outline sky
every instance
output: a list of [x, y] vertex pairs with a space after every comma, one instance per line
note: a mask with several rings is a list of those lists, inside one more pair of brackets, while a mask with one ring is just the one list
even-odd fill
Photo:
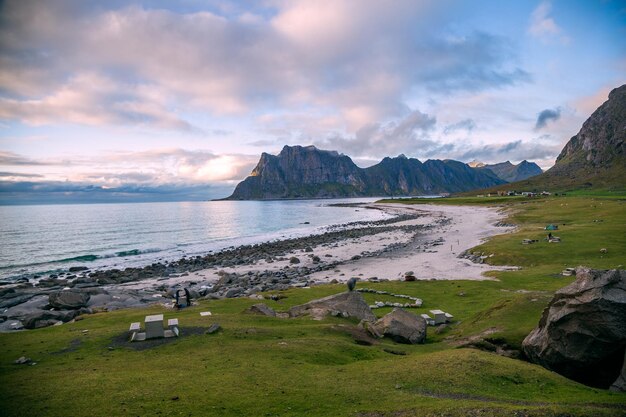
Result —
[[451, 159], [490, 163], [531, 160], [548, 169], [562, 148], [614, 88], [626, 83], [626, 0], [495, 1], [411, 0], [292, 0], [242, 1], [190, 0], [174, 1], [0, 0], [0, 204], [22, 203], [199, 200], [224, 197], [252, 170], [262, 152], [277, 154], [284, 145], [312, 145], [348, 155], [361, 167], [371, 166], [386, 156], [404, 155], [420, 159]]

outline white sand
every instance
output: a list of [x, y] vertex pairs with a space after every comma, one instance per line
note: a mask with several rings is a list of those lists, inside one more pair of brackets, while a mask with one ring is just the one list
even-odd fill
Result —
[[[365, 279], [376, 277], [380, 279], [402, 279], [406, 271], [413, 271], [418, 279], [431, 279], [446, 280], [457, 279], [478, 280], [493, 279], [483, 275], [486, 271], [515, 269], [515, 267], [496, 267], [485, 264], [478, 264], [456, 257], [463, 251], [478, 245], [491, 236], [511, 232], [510, 228], [498, 227], [494, 225], [505, 216], [497, 208], [424, 204], [412, 206], [401, 204], [383, 204], [384, 210], [396, 214], [417, 212], [423, 216], [417, 219], [393, 224], [394, 226], [418, 224], [435, 226], [426, 231], [421, 231], [417, 242], [412, 242], [413, 234], [404, 232], [400, 230], [372, 235], [356, 239], [347, 239], [335, 244], [321, 245], [313, 248], [313, 252], [307, 253], [301, 250], [285, 255], [285, 260], [268, 263], [261, 261], [254, 265], [248, 265], [229, 268], [215, 268], [194, 272], [188, 275], [157, 280], [153, 279], [126, 284], [125, 288], [144, 288], [156, 285], [171, 285], [191, 281], [213, 282], [219, 279], [218, 271], [244, 273], [250, 271], [278, 270], [288, 267], [316, 266], [310, 256], [314, 254], [321, 258], [321, 262], [342, 262], [336, 268], [311, 274], [308, 278], [316, 282], [325, 282], [335, 279], [343, 281], [355, 276]], [[367, 257], [366, 253], [382, 250], [392, 243], [403, 243], [406, 247], [373, 257]], [[288, 260], [293, 255], [301, 260], [300, 264], [290, 265]], [[450, 218], [449, 224], [442, 225], [438, 223]], [[356, 260], [351, 259], [356, 255], [366, 255]]]
[[[511, 228], [496, 227], [495, 224], [505, 216], [494, 208], [442, 205], [428, 205], [408, 206], [401, 204], [385, 204], [386, 209], [393, 210], [422, 212], [427, 215], [414, 221], [410, 221], [403, 224], [429, 224], [436, 220], [451, 219], [449, 225], [437, 226], [420, 238], [418, 244], [420, 248], [409, 246], [404, 253], [373, 258], [365, 258], [348, 262], [336, 268], [346, 275], [338, 277], [328, 271], [312, 274], [311, 278], [316, 280], [338, 278], [348, 278], [352, 276], [361, 276], [366, 279], [372, 277], [392, 279], [402, 279], [406, 271], [413, 271], [418, 279], [432, 279], [445, 280], [458, 279], [479, 280], [492, 279], [483, 275], [486, 271], [515, 269], [515, 267], [497, 267], [484, 264], [477, 264], [465, 259], [456, 258], [460, 253], [480, 244], [488, 238], [495, 235], [510, 232]], [[355, 252], [348, 246], [341, 249], [349, 253], [343, 256], [336, 252], [336, 256], [349, 259], [349, 254]], [[436, 246], [423, 247], [429, 242], [438, 241]]]

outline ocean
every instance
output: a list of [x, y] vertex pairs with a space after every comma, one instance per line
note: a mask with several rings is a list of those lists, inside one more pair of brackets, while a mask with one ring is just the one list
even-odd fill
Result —
[[375, 198], [352, 199], [271, 201], [228, 201], [98, 204], [14, 206], [0, 206], [0, 279], [8, 280], [65, 271], [72, 266], [85, 266], [91, 269], [138, 267], [161, 261], [177, 260], [184, 256], [202, 255], [229, 247], [321, 233], [330, 226], [358, 221], [372, 221], [387, 218], [386, 214], [379, 210], [329, 206], [338, 203], [374, 202]]

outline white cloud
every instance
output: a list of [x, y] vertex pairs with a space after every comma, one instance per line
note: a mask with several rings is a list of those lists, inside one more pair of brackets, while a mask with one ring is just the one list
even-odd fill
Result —
[[344, 152], [350, 156], [370, 158], [396, 155], [408, 151], [412, 155], [421, 154], [425, 150], [438, 146], [430, 138], [429, 134], [434, 128], [436, 124], [436, 119], [417, 110], [410, 112], [403, 118], [383, 124], [369, 124], [362, 127], [352, 136], [343, 136], [339, 134], [332, 135], [325, 139], [316, 143], [319, 147], [337, 150]]
[[568, 44], [570, 41], [569, 37], [565, 35], [563, 30], [550, 15], [552, 7], [551, 2], [545, 1], [538, 5], [532, 12], [528, 32], [533, 36], [544, 40], [557, 39], [564, 44]]
[[138, 152], [110, 152], [94, 157], [74, 157], [70, 163], [60, 158], [48, 158], [44, 160], [31, 159], [11, 152], [0, 152], [0, 167], [9, 167], [13, 170], [19, 168], [22, 174], [42, 175], [47, 180], [79, 182], [110, 186], [119, 186], [129, 184], [144, 184], [154, 186], [165, 184], [204, 184], [227, 183], [241, 180], [249, 174], [258, 160], [258, 155], [226, 154], [218, 155], [211, 152], [200, 150], [189, 150], [177, 148], [170, 148]]
[[483, 33], [452, 37], [439, 34], [439, 11], [447, 2], [399, 0], [392, 5], [380, 1], [334, 0], [320, 3], [300, 0], [273, 2], [273, 15], [222, 16], [208, 11], [184, 13], [133, 6], [105, 11], [71, 2], [35, 4], [8, 0], [0, 31], [1, 45], [0, 60], [7, 65], [0, 71], [0, 89], [12, 92], [3, 98], [1, 117], [37, 124], [72, 123], [95, 125], [123, 123], [145, 125], [159, 129], [194, 130], [181, 114], [204, 112], [217, 116], [258, 114], [269, 108], [289, 109], [292, 114], [333, 113], [337, 115], [333, 128], [355, 131], [366, 125], [401, 116], [407, 110], [404, 101], [407, 90], [416, 85], [441, 91], [490, 89], [528, 80], [528, 74], [516, 67], [513, 49], [505, 39]]
[[120, 124], [151, 127], [160, 129], [192, 131], [198, 130], [168, 109], [163, 98], [158, 96], [156, 88], [138, 85], [124, 85], [110, 78], [94, 73], [80, 73], [47, 95], [40, 98], [22, 100], [13, 98], [0, 98], [0, 118], [17, 120], [34, 125], [47, 125], [61, 122], [100, 126]]

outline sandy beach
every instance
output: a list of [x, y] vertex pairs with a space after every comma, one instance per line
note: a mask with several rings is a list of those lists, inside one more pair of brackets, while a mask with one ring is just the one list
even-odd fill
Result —
[[[110, 269], [91, 271], [85, 268], [75, 274], [67, 273], [5, 285], [0, 296], [0, 308], [8, 320], [0, 325], [0, 331], [12, 331], [23, 327], [30, 328], [71, 320], [76, 314], [144, 306], [155, 302], [171, 308], [176, 289], [189, 288], [193, 299], [209, 298], [258, 297], [261, 292], [286, 290], [291, 287], [307, 287], [332, 282], [344, 282], [353, 277], [365, 281], [402, 280], [410, 270], [418, 280], [489, 280], [484, 272], [515, 268], [476, 263], [459, 255], [493, 235], [511, 232], [511, 227], [502, 227], [504, 213], [495, 208], [425, 204], [419, 205], [361, 203], [347, 205], [355, 210], [376, 209], [391, 215], [382, 220], [349, 223], [328, 227], [326, 231], [308, 236], [225, 249], [219, 252], [165, 263], [153, 263], [142, 268]], [[59, 302], [55, 313], [46, 310], [51, 297], [79, 297], [84, 308], [78, 311], [69, 303]]]
[[[398, 229], [356, 238], [347, 238], [332, 244], [326, 243], [310, 247], [308, 252], [302, 249], [289, 252], [277, 260], [269, 262], [262, 260], [253, 264], [221, 268], [211, 268], [193, 272], [189, 275], [152, 279], [123, 285], [128, 288], [143, 289], [152, 286], [166, 286], [184, 285], [197, 280], [207, 283], [217, 282], [223, 274], [257, 274], [264, 271], [276, 271], [319, 266], [313, 259], [316, 255], [322, 262], [332, 262], [336, 264], [332, 270], [318, 271], [307, 275], [309, 283], [325, 283], [334, 280], [342, 282], [356, 276], [363, 280], [374, 279], [402, 280], [406, 272], [413, 271], [417, 279], [454, 280], [458, 279], [477, 280], [493, 279], [483, 275], [487, 271], [512, 269], [516, 267], [498, 266], [477, 263], [458, 257], [462, 252], [475, 246], [492, 236], [510, 232], [512, 227], [495, 226], [505, 216], [499, 209], [488, 207], [479, 207], [425, 204], [411, 206], [399, 204], [366, 204], [361, 207], [381, 209], [393, 215], [420, 215], [414, 219], [393, 224]], [[401, 226], [425, 226], [417, 232], [405, 232]], [[290, 263], [290, 257], [297, 257], [300, 262], [296, 265]]]

